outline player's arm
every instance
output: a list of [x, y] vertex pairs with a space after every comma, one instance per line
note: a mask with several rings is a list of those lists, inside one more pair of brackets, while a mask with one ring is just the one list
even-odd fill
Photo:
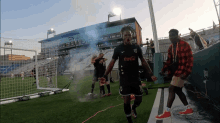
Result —
[[93, 64], [97, 62], [96, 61], [101, 57], [99, 56], [91, 60], [92, 65]]

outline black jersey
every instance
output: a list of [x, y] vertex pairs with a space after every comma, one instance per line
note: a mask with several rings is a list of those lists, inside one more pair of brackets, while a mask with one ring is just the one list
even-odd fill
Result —
[[121, 44], [114, 49], [114, 53], [112, 58], [116, 60], [119, 58], [119, 64], [120, 80], [120, 85], [125, 85], [135, 83], [137, 83], [137, 81], [140, 81], [139, 74], [139, 67], [138, 56], [140, 59], [143, 58], [142, 50], [141, 50], [140, 46], [134, 44], [132, 45], [127, 45]]
[[97, 69], [100, 59], [96, 59], [94, 64], [93, 64], [95, 69], [97, 70]]
[[32, 71], [34, 75], [33, 75], [35, 78], [36, 74], [36, 70], [35, 67]]
[[[103, 77], [106, 70], [106, 62], [102, 62], [104, 63], [99, 63], [97, 68], [98, 72], [98, 76], [101, 77]], [[104, 58], [100, 58], [103, 59], [104, 61]], [[100, 61], [100, 60], [99, 59], [99, 61]]]
[[94, 65], [93, 63], [95, 70], [94, 69], [95, 74], [93, 74], [97, 77], [99, 73], [98, 70], [99, 63], [100, 59], [96, 59]]

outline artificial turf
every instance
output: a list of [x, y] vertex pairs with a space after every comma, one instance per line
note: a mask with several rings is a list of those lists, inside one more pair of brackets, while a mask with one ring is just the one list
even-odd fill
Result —
[[[119, 95], [118, 88], [119, 90], [119, 82], [111, 83], [111, 89], [112, 95], [107, 97], [94, 99], [90, 101], [85, 102], [81, 101], [85, 94], [90, 93], [91, 89], [92, 76], [87, 76], [82, 79], [77, 81], [77, 84], [71, 83], [70, 87], [68, 92], [52, 95], [34, 99], [27, 101], [18, 102], [2, 105], [0, 107], [1, 115], [0, 122], [3, 123], [81, 123], [96, 113], [97, 113], [94, 117], [84, 123], [128, 123], [125, 116], [124, 111], [123, 101]], [[152, 85], [152, 89], [149, 89], [148, 95], [144, 94], [141, 105], [137, 108], [138, 118], [133, 120], [139, 123], [146, 123], [150, 115], [153, 104], [157, 93], [158, 87], [165, 87], [169, 86], [169, 83], [163, 84], [153, 84], [153, 82], [145, 82], [147, 86], [150, 84]], [[68, 83], [66, 78], [62, 77], [58, 77], [58, 85], [61, 87], [65, 86]], [[99, 85], [100, 84], [96, 83], [94, 93], [99, 94]], [[107, 89], [105, 85], [105, 90], [107, 94]], [[108, 108], [111, 106], [115, 106], [116, 107]], [[106, 110], [98, 113], [98, 111]], [[133, 104], [133, 101], [130, 103]]]

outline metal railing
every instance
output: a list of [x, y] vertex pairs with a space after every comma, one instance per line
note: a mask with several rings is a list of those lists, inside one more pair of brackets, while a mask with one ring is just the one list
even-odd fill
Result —
[[[209, 27], [197, 30], [195, 32], [199, 33], [200, 32], [204, 30], [214, 29], [213, 28], [213, 26], [211, 26]], [[158, 39], [158, 40], [169, 39], [169, 37], [161, 37], [159, 38]], [[191, 33], [187, 33], [185, 34], [182, 35], [181, 33], [181, 37], [187, 36]], [[216, 28], [220, 27], [220, 25], [218, 24], [216, 24]]]

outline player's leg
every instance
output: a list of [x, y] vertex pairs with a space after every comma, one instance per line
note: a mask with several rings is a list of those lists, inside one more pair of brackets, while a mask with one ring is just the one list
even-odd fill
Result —
[[95, 85], [95, 84], [97, 81], [97, 77], [94, 76], [93, 79], [92, 86], [91, 93], [93, 93]]
[[158, 115], [154, 118], [158, 119], [162, 119], [169, 118], [171, 116], [170, 109], [172, 105], [175, 98], [175, 86], [171, 85], [170, 84], [169, 90], [169, 94], [167, 104], [167, 108], [164, 112], [163, 114], [159, 115]]
[[96, 70], [94, 70], [93, 79], [92, 86], [91, 93], [93, 93], [95, 85], [95, 82], [99, 81], [98, 80], [97, 76], [96, 73], [97, 75]]
[[186, 109], [185, 111], [181, 112], [178, 113], [180, 114], [193, 114], [193, 110], [192, 109], [188, 104], [185, 94], [182, 92], [182, 88], [180, 87], [176, 87], [176, 91], [175, 89], [176, 94], [177, 94], [184, 105]]
[[101, 77], [99, 77], [98, 80], [99, 80], [100, 90], [101, 97], [105, 97], [106, 96], [105, 93], [104, 84], [101, 84], [101, 80], [100, 82]]
[[107, 96], [110, 96], [111, 95], [110, 86], [110, 82], [108, 81], [108, 77], [104, 78], [106, 79], [106, 86], [108, 90], [108, 92]]
[[130, 87], [126, 86], [128, 87], [122, 86], [120, 86], [119, 93], [123, 96], [124, 100], [124, 111], [126, 115], [127, 121], [128, 119], [128, 123], [132, 123], [131, 113], [130, 100], [130, 95], [131, 95], [130, 91]]
[[36, 76], [34, 76], [35, 81], [32, 85], [36, 84]]
[[170, 111], [170, 109], [172, 105], [175, 98], [175, 86], [171, 85], [170, 84], [169, 90], [169, 94], [167, 104], [167, 111]]
[[137, 118], [137, 115], [136, 108], [141, 104], [142, 100], [143, 91], [141, 83], [138, 84], [133, 86], [132, 85], [131, 92], [134, 93], [135, 97], [134, 103], [131, 108], [132, 110], [132, 116], [135, 118]]

